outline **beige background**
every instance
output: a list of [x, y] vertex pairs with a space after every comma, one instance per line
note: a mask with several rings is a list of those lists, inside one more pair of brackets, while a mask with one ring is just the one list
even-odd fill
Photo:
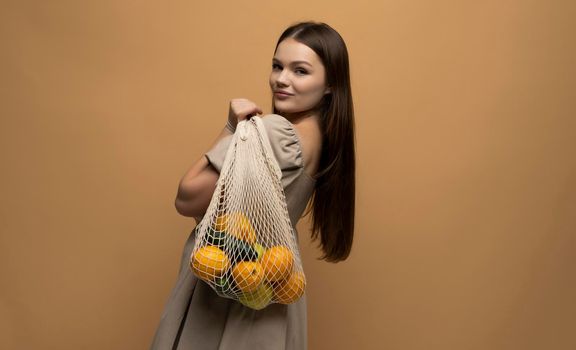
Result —
[[573, 1], [426, 1], [282, 2], [256, 1], [224, 4], [193, 1], [56, 1], [2, 1], [0, 13], [0, 151], [2, 161], [0, 223], [0, 349], [147, 349], [176, 276], [181, 250], [195, 220], [177, 215], [173, 202], [180, 177], [209, 147], [225, 124], [230, 98], [248, 97], [270, 112], [267, 81], [275, 41], [285, 27], [296, 21], [310, 19], [328, 22], [343, 35], [349, 48], [357, 128], [357, 206], [355, 246], [349, 260], [338, 265], [316, 260], [319, 250], [310, 243], [307, 218], [299, 224], [308, 283], [310, 349], [576, 349], [576, 253], [576, 141], [575, 6]]

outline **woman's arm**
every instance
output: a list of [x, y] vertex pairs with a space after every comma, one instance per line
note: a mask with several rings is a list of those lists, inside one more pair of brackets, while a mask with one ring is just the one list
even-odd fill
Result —
[[[184, 216], [194, 217], [196, 221], [200, 221], [200, 217], [204, 215], [210, 203], [219, 175], [216, 169], [209, 163], [204, 154], [200, 159], [197, 160], [181, 179], [175, 201], [175, 206], [178, 212]], [[228, 120], [227, 124], [215, 141], [212, 146], [213, 147], [223, 138], [227, 136], [232, 135], [238, 122], [248, 118], [251, 115], [262, 113], [262, 109], [251, 101], [243, 98], [232, 99], [229, 107]]]
[[[175, 206], [179, 214], [189, 217], [194, 217], [198, 223], [202, 215], [203, 216], [207, 209], [215, 189], [219, 174], [208, 161], [204, 154], [191, 167], [185, 174], [180, 181], [177, 194], [175, 201]], [[214, 142], [212, 147], [218, 143], [224, 137], [232, 134], [231, 130], [225, 127]]]

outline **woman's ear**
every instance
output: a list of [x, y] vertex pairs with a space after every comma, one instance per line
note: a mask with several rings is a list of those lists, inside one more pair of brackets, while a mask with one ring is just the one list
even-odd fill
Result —
[[332, 92], [331, 91], [330, 87], [327, 87], [325, 90], [324, 94], [328, 94]]

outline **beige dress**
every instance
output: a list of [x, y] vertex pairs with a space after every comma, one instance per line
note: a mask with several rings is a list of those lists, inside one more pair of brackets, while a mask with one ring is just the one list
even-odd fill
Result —
[[[195, 277], [190, 271], [189, 260], [195, 238], [192, 231], [185, 244], [181, 260], [179, 274], [175, 285], [167, 301], [151, 346], [151, 350], [257, 350], [261, 349], [280, 350], [307, 350], [307, 324], [306, 293], [295, 303], [287, 305], [274, 303], [261, 310], [251, 309], [234, 300], [220, 297], [203, 281]], [[292, 123], [278, 114], [269, 114], [262, 117], [273, 150], [282, 171], [282, 183], [286, 195], [288, 211], [295, 233], [297, 224], [313, 192], [316, 181], [304, 171], [304, 166], [299, 135]], [[211, 164], [220, 172], [232, 135], [228, 135], [222, 139], [211, 149], [205, 155]]]

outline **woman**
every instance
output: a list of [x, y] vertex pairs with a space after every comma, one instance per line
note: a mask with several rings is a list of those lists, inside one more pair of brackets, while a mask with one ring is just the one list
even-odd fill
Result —
[[[312, 240], [320, 238], [320, 246], [324, 254], [321, 259], [335, 263], [347, 258], [351, 250], [354, 229], [355, 175], [354, 114], [351, 94], [347, 48], [337, 32], [325, 23], [303, 22], [287, 28], [280, 37], [275, 48], [269, 82], [273, 94], [271, 114], [261, 116], [282, 172], [282, 184], [285, 192], [289, 214], [295, 232], [297, 223], [310, 199], [313, 207]], [[307, 348], [306, 294], [292, 304], [273, 303], [261, 310], [251, 309], [234, 300], [220, 297], [203, 281], [196, 278], [189, 269], [189, 261], [195, 238], [193, 230], [184, 247], [178, 280], [166, 305], [152, 344], [151, 349], [235, 349], [274, 349], [301, 350]], [[181, 215], [193, 217], [199, 222], [208, 207], [229, 145], [238, 122], [263, 112], [261, 108], [247, 99], [235, 99], [231, 101], [227, 123], [210, 150], [189, 169], [180, 182], [175, 207]]]

